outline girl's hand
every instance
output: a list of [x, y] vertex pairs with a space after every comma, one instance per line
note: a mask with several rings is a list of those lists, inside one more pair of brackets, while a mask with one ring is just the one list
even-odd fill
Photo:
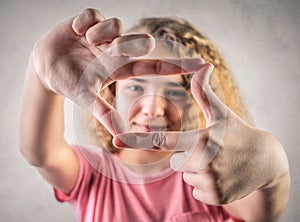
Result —
[[193, 194], [195, 198], [205, 203], [213, 205], [220, 205], [227, 204], [244, 197], [256, 190], [270, 187], [278, 183], [283, 176], [288, 173], [288, 164], [285, 152], [279, 142], [270, 134], [256, 129], [250, 126], [242, 120], [230, 110], [217, 97], [211, 89], [209, 85], [209, 77], [213, 68], [211, 64], [206, 64], [193, 76], [191, 84], [192, 93], [195, 99], [202, 110], [206, 119], [207, 127], [203, 129], [181, 132], [169, 132], [129, 133], [116, 135], [114, 138], [114, 143], [116, 147], [124, 148], [128, 147], [138, 149], [142, 147], [147, 147], [150, 149], [175, 152], [170, 161], [171, 166], [174, 170], [182, 172], [184, 181], [194, 187]]
[[[31, 66], [45, 87], [52, 92], [59, 94], [70, 99], [89, 111], [113, 134], [124, 131], [123, 124], [119, 114], [104, 100], [99, 95], [99, 90], [116, 80], [128, 78], [135, 75], [156, 74], [176, 74], [191, 72], [200, 69], [200, 59], [192, 59], [163, 61], [155, 60], [139, 60], [130, 58], [141, 56], [150, 52], [154, 47], [154, 38], [148, 34], [128, 35], [122, 36], [122, 24], [120, 20], [116, 18], [106, 20], [97, 10], [91, 9], [86, 9], [79, 15], [73, 18], [60, 23], [47, 33], [35, 46], [30, 60]], [[187, 69], [183, 70], [182, 63], [186, 65]], [[114, 120], [119, 124], [112, 124]]]

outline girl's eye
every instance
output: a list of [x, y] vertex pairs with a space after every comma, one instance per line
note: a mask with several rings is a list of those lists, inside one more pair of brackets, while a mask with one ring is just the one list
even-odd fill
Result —
[[136, 85], [132, 85], [128, 87], [131, 91], [135, 91], [142, 92], [143, 90], [144, 89], [140, 86]]
[[182, 90], [171, 90], [167, 91], [167, 96], [170, 97], [178, 99], [183, 99], [187, 97], [187, 95], [186, 91]]

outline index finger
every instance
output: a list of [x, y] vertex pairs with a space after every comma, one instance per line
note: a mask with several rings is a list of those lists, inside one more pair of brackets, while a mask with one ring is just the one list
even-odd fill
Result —
[[[111, 51], [119, 53], [114, 53], [112, 54], [123, 55], [127, 55], [128, 60], [123, 58], [127, 56], [125, 56], [115, 63], [107, 62], [110, 66], [111, 73], [123, 75], [129, 74], [133, 76], [152, 74], [166, 75], [192, 73], [198, 71], [205, 62], [204, 60], [199, 57], [197, 58], [185, 58], [179, 57], [176, 53], [172, 54], [168, 57], [156, 56], [157, 51], [155, 50], [160, 50], [161, 44], [168, 44], [163, 41], [156, 39], [152, 36], [148, 34], [132, 34], [118, 37], [112, 42], [104, 53], [107, 53], [111, 55]], [[140, 51], [142, 49], [143, 53], [136, 53], [136, 51]], [[136, 56], [144, 56], [148, 57], [138, 58]], [[118, 56], [114, 57], [109, 58], [118, 58]]]
[[150, 59], [134, 60], [124, 65], [117, 70], [116, 69], [116, 74], [128, 74], [131, 76], [136, 76], [156, 74], [161, 75], [167, 75], [186, 74], [195, 72], [199, 70], [202, 66], [205, 63], [203, 59], [199, 58], [184, 58], [180, 59]]
[[178, 74], [182, 74], [189, 73], [197, 71], [201, 68], [204, 63], [204, 60], [199, 58], [185, 58], [183, 59], [150, 59], [138, 60], [134, 62], [133, 63], [131, 67], [132, 67], [132, 71], [133, 75], [154, 74], [165, 75]]

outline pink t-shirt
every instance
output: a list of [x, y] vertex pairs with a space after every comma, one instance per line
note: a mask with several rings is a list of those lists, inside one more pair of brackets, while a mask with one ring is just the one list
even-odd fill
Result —
[[56, 199], [61, 202], [69, 202], [74, 210], [79, 221], [90, 222], [113, 222], [111, 221], [133, 222], [137, 221], [144, 222], [186, 222], [190, 221], [195, 222], [214, 221], [212, 222], [227, 221], [237, 221], [229, 216], [220, 206], [210, 206], [194, 199], [192, 195], [192, 187], [186, 184], [182, 178], [182, 173], [175, 172], [170, 168], [167, 169], [155, 176], [147, 176], [133, 172], [116, 156], [111, 154], [103, 149], [94, 147], [82, 148], [84, 147], [73, 147], [80, 161], [80, 171], [77, 183], [69, 196], [54, 188]]

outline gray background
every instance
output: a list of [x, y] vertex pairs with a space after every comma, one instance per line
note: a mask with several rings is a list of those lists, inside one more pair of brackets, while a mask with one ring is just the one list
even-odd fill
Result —
[[1, 54], [0, 67], [1, 82], [0, 93], [0, 177], [0, 221], [75, 221], [74, 217], [69, 206], [55, 201], [50, 187], [42, 180], [33, 167], [29, 166], [20, 154], [18, 144], [18, 117], [27, 61], [34, 43], [51, 27], [62, 20], [77, 14], [86, 7], [94, 7], [100, 9], [106, 17], [116, 16], [124, 21], [125, 27], [129, 27], [141, 17], [150, 16], [178, 16], [191, 21], [216, 42], [236, 76], [244, 97], [252, 113], [258, 127], [270, 131], [278, 137], [284, 145], [289, 157], [292, 176], [292, 184], [289, 205], [281, 221], [299, 221], [300, 191], [299, 155], [300, 135], [299, 119], [300, 85], [299, 68], [300, 0], [270, 0], [240, 1], [236, 0], [166, 1], [149, 0], [137, 1], [109, 1], [103, 0], [93, 1], [55, 0], [44, 1], [2, 0], [0, 4], [0, 23], [1, 33], [0, 50]]

